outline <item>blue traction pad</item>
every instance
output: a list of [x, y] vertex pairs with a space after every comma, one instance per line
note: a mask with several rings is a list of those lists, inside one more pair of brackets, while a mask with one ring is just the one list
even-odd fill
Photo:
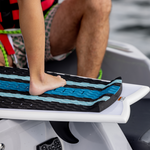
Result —
[[29, 94], [29, 83], [30, 79], [28, 70], [24, 69], [0, 67], [0, 108], [21, 109], [44, 110], [67, 111], [71, 111], [94, 112], [99, 112], [105, 109], [115, 102], [121, 94], [122, 88], [122, 80], [120, 77], [113, 80], [109, 82], [76, 76], [62, 74], [49, 72], [48, 73], [52, 75], [59, 75], [67, 81], [66, 87], [60, 87], [56, 89], [48, 91], [43, 94], [39, 96], [33, 96]]

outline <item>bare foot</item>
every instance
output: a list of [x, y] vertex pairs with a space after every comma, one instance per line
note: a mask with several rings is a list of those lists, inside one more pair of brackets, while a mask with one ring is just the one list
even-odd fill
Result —
[[40, 95], [49, 90], [52, 90], [57, 88], [60, 87], [64, 86], [66, 83], [66, 81], [62, 78], [59, 76], [53, 76], [45, 73], [43, 79], [34, 81], [32, 80], [30, 80], [30, 86], [29, 93], [32, 95]]

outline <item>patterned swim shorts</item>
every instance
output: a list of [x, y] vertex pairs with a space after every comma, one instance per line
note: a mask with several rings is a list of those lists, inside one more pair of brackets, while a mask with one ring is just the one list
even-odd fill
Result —
[[[54, 60], [60, 61], [66, 58], [72, 51], [71, 51], [68, 53], [53, 57], [51, 53], [50, 52], [50, 39], [49, 41], [50, 35], [50, 29], [53, 18], [59, 6], [59, 4], [56, 4], [48, 13], [45, 19], [45, 61]], [[12, 35], [14, 36], [11, 36], [16, 57], [15, 58], [12, 54], [13, 63], [17, 66], [15, 67], [22, 68], [27, 65], [27, 59], [25, 47], [23, 38], [22, 36], [18, 36]]]

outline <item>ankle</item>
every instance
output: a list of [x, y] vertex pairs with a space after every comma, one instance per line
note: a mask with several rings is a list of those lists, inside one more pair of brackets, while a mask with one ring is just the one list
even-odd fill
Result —
[[35, 83], [41, 82], [41, 83], [45, 81], [46, 75], [46, 73], [39, 73], [41, 74], [30, 75], [30, 83], [34, 84]]

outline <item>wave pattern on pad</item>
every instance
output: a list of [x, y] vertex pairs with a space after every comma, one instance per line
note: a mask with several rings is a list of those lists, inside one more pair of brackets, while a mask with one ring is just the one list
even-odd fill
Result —
[[43, 94], [39, 96], [33, 96], [29, 94], [29, 82], [30, 78], [29, 75], [29, 71], [24, 69], [12, 68], [0, 67], [0, 108], [21, 109], [45, 110], [66, 111], [72, 111], [95, 112], [99, 112], [105, 109], [115, 102], [121, 94], [122, 88], [122, 80], [120, 77], [113, 80], [109, 82], [82, 77], [70, 75], [56, 73], [50, 72], [46, 72], [52, 75], [59, 75], [67, 81], [66, 87], [60, 87], [56, 89], [48, 91]]

